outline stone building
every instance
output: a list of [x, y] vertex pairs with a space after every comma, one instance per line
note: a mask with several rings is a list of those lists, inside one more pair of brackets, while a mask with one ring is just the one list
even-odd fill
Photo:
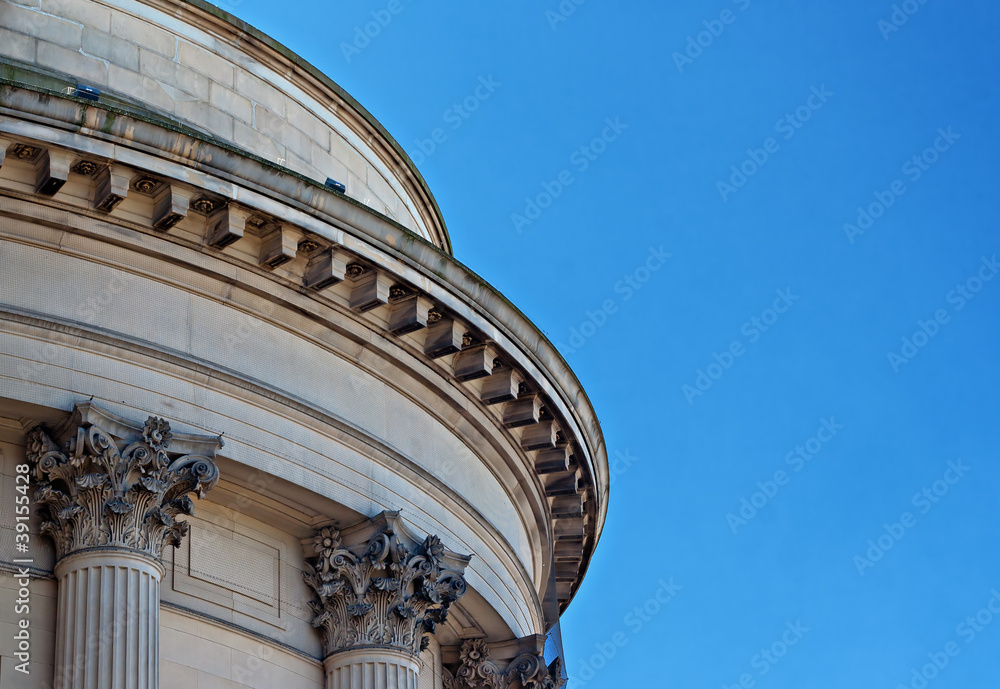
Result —
[[564, 682], [558, 621], [581, 583], [604, 523], [609, 482], [606, 452], [596, 416], [580, 384], [551, 344], [513, 305], [452, 257], [449, 236], [433, 195], [403, 150], [365, 109], [323, 74], [278, 43], [202, 0], [0, 0], [0, 630], [0, 687], [89, 688], [553, 688]]

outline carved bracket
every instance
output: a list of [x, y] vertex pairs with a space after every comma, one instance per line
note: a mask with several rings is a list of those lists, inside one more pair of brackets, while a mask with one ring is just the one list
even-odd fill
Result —
[[[61, 448], [42, 427], [36, 427], [28, 433], [27, 458], [33, 470], [36, 487], [34, 497], [42, 519], [41, 530], [54, 538], [58, 559], [86, 548], [119, 547], [140, 551], [159, 560], [164, 545], [178, 546], [188, 530], [187, 522], [175, 519], [180, 514], [193, 514], [193, 504], [188, 494], [195, 493], [201, 497], [216, 484], [220, 473], [213, 460], [215, 450], [222, 446], [221, 439], [182, 435], [180, 445], [208, 450], [208, 454], [186, 454], [169, 451], [174, 437], [168, 422], [150, 415], [140, 431], [88, 403], [76, 407], [68, 425], [63, 427], [63, 435], [69, 436]], [[140, 437], [126, 438], [133, 433]]]

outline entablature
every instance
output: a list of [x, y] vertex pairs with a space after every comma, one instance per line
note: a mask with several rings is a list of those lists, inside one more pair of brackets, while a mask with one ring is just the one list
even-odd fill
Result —
[[323, 191], [230, 148], [70, 98], [20, 87], [7, 87], [0, 114], [0, 191], [159, 235], [258, 274], [356, 317], [432, 365], [502, 426], [534, 474], [549, 511], [553, 557], [551, 578], [561, 610], [571, 601], [598, 538], [605, 514], [608, 479], [606, 455], [596, 419], [577, 381], [547, 341], [499, 295], [450, 257], [332, 192]]

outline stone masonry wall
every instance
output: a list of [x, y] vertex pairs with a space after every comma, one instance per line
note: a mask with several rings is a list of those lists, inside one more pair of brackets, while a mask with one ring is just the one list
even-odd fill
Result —
[[416, 204], [384, 160], [337, 115], [334, 103], [322, 103], [297, 85], [296, 80], [265, 63], [267, 55], [198, 28], [150, 5], [134, 1], [104, 2], [89, 0], [0, 0], [0, 58], [7, 57], [74, 77], [82, 83], [142, 102], [150, 108], [322, 183], [329, 177], [346, 184], [346, 193], [428, 239], [429, 235]]

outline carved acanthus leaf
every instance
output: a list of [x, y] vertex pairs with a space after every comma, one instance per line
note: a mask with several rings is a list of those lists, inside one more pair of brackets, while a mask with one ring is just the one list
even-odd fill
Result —
[[558, 658], [550, 666], [546, 666], [542, 655], [527, 653], [514, 658], [503, 671], [490, 657], [489, 648], [484, 638], [464, 640], [460, 654], [461, 665], [452, 673], [444, 670], [444, 689], [560, 689], [564, 681], [562, 677], [561, 662]]
[[325, 655], [362, 646], [391, 647], [416, 655], [427, 646], [428, 636], [446, 619], [448, 608], [466, 592], [467, 586], [462, 572], [449, 568], [444, 559], [444, 548], [436, 536], [428, 536], [423, 543], [408, 547], [390, 529], [377, 534], [366, 543], [355, 547], [344, 546], [339, 532], [329, 526], [317, 531], [311, 542], [315, 555], [306, 559], [305, 581], [315, 592], [320, 601], [310, 603], [315, 614], [313, 625], [323, 630]]
[[43, 428], [37, 426], [28, 434], [27, 459], [32, 468], [36, 489], [34, 495], [42, 519], [41, 530], [54, 538], [58, 560], [81, 549], [96, 547], [120, 547], [140, 551], [159, 559], [164, 545], [179, 545], [188, 528], [188, 523], [174, 519], [179, 514], [191, 514], [193, 506], [188, 495], [193, 492], [202, 497], [218, 480], [219, 472], [211, 456], [177, 454], [168, 452], [172, 436], [169, 423], [151, 415], [145, 424], [140, 438], [129, 444], [119, 441], [96, 424], [83, 422], [63, 448], [59, 448]]

